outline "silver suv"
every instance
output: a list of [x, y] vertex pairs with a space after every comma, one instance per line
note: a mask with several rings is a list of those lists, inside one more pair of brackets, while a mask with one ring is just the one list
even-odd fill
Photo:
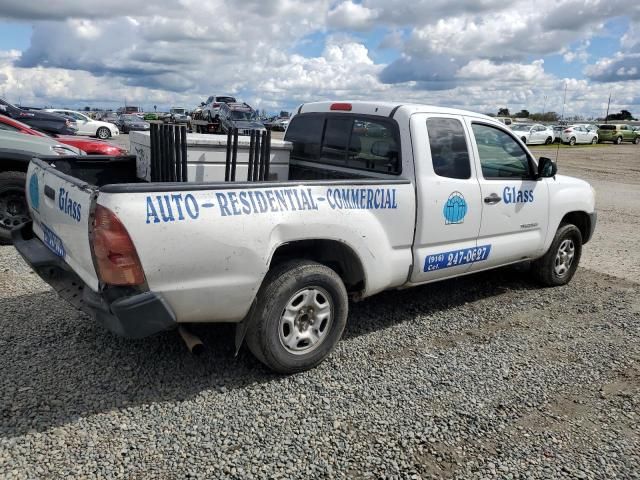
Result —
[[207, 101], [202, 103], [201, 106], [202, 107], [201, 114], [202, 118], [211, 122], [219, 110], [222, 105], [230, 103], [236, 103], [235, 97], [224, 95], [220, 96], [210, 96]]
[[220, 105], [218, 112], [214, 115], [214, 119], [217, 115], [222, 133], [226, 133], [232, 129], [237, 127], [239, 135], [250, 135], [252, 130], [265, 131], [266, 129], [263, 124], [259, 120], [256, 112], [246, 103], [224, 103]]

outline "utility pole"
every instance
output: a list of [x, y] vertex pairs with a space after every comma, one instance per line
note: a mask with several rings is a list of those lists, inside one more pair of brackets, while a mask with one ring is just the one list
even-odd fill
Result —
[[567, 87], [567, 82], [565, 82], [565, 88], [563, 100], [563, 104], [561, 118], [561, 125], [564, 118], [564, 114], [566, 101]]
[[[544, 99], [542, 113], [542, 117], [544, 117], [546, 105], [547, 98], [547, 94], [546, 96], [545, 94]], [[544, 118], [543, 119], [544, 121]]]
[[609, 123], [608, 122], [608, 117], [610, 105], [611, 97], [611, 91], [610, 93], [605, 117], [605, 124]]

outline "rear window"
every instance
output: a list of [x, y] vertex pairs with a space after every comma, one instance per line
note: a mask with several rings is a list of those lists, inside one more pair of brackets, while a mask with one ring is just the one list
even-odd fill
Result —
[[218, 96], [220, 97], [216, 97], [216, 102], [227, 103], [236, 103], [236, 99], [234, 97], [224, 96]]
[[606, 125], [601, 125], [598, 127], [602, 130], [616, 130], [616, 126], [615, 125], [611, 125], [605, 124]]
[[398, 133], [396, 124], [386, 118], [361, 116], [348, 114], [321, 114], [311, 113], [296, 116], [291, 122], [284, 139], [293, 145], [291, 160], [303, 160], [361, 170], [372, 171], [397, 175], [401, 173], [401, 164]]

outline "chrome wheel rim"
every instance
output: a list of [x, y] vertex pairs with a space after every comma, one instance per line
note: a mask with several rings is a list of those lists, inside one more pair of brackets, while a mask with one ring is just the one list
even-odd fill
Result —
[[557, 275], [561, 277], [568, 273], [572, 265], [575, 255], [575, 246], [573, 240], [569, 239], [564, 239], [561, 243], [558, 249], [555, 260], [554, 270]]
[[27, 206], [23, 190], [16, 187], [15, 189], [6, 190], [0, 194], [0, 228], [10, 230], [23, 224], [30, 220]]
[[334, 308], [329, 294], [322, 288], [315, 286], [311, 286], [300, 290], [290, 297], [285, 306], [279, 322], [279, 338], [282, 346], [290, 353], [296, 355], [307, 354], [317, 349], [326, 339], [331, 329]]
[[107, 131], [105, 128], [101, 128], [98, 132], [98, 137], [101, 139], [105, 139], [109, 137], [108, 129]]

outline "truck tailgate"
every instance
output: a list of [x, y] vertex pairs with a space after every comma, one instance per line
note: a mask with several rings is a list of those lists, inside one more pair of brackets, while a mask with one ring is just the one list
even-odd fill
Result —
[[65, 174], [42, 160], [34, 159], [30, 164], [27, 175], [27, 198], [33, 222], [33, 230], [36, 236], [67, 264], [92, 289], [97, 292], [99, 283], [94, 266], [89, 241], [90, 213], [97, 189], [83, 181]]

